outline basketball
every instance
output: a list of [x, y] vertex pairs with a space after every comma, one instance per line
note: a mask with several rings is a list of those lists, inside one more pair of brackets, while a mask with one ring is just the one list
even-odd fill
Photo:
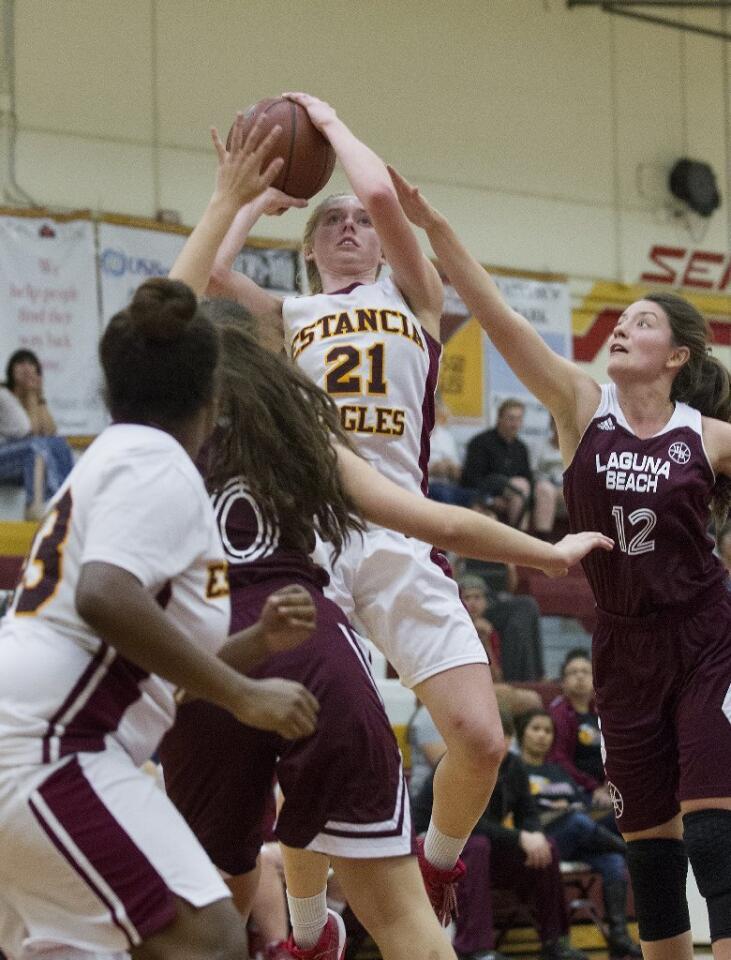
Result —
[[[329, 180], [335, 164], [335, 153], [329, 142], [312, 123], [305, 108], [290, 100], [282, 97], [264, 99], [249, 107], [245, 114], [243, 132], [245, 138], [258, 118], [264, 114], [264, 134], [277, 124], [283, 129], [266, 162], [278, 157], [283, 157], [284, 166], [272, 185], [288, 195], [296, 198], [309, 199], [321, 190]], [[230, 147], [231, 131], [229, 131], [226, 147]]]

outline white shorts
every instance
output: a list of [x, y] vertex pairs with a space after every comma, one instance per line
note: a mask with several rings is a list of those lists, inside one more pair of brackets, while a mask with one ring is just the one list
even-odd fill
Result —
[[0, 949], [15, 960], [47, 956], [66, 960], [86, 956], [117, 958], [169, 924], [175, 914], [175, 895], [199, 908], [229, 896], [229, 891], [185, 822], [150, 776], [138, 770], [123, 749], [112, 747], [102, 752], [71, 755], [49, 765], [0, 768]]
[[412, 688], [430, 677], [457, 666], [473, 663], [488, 663], [487, 655], [469, 616], [460, 599], [457, 584], [433, 559], [434, 548], [422, 542], [380, 527], [370, 526], [363, 536], [355, 532], [333, 567], [329, 560], [331, 548], [319, 542], [315, 558], [330, 574], [331, 581], [325, 592], [378, 648], [398, 674], [404, 686]]

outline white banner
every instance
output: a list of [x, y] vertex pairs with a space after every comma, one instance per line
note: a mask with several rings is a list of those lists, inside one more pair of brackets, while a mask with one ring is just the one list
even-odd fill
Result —
[[[530, 321], [532, 325], [553, 351], [566, 358], [572, 358], [572, 328], [570, 295], [567, 283], [556, 281], [545, 281], [497, 275], [494, 279], [510, 306]], [[526, 406], [524, 425], [520, 434], [531, 449], [540, 443], [548, 436], [549, 418], [546, 410], [521, 383], [486, 336], [485, 339], [485, 365], [487, 372], [486, 382], [491, 402], [486, 407], [491, 412], [490, 425], [494, 424], [497, 409], [501, 401], [509, 397], [519, 398]]]
[[60, 221], [48, 218], [1, 216], [0, 221], [0, 341], [3, 345], [3, 366], [10, 354], [19, 347], [29, 348], [38, 355], [44, 370], [44, 392], [61, 435], [94, 434], [103, 427], [104, 417], [97, 352], [99, 333], [99, 315], [95, 269], [93, 224], [87, 219]]
[[107, 323], [112, 316], [129, 304], [137, 287], [150, 277], [166, 276], [187, 239], [185, 235], [172, 232], [102, 222], [98, 223], [99, 261], [103, 324]]

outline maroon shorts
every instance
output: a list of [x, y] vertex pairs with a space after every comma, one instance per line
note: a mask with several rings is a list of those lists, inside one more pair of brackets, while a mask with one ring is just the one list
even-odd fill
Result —
[[680, 810], [680, 801], [731, 796], [731, 597], [723, 585], [713, 588], [696, 603], [668, 611], [654, 618], [621, 618], [601, 611], [593, 643], [594, 679], [603, 740], [606, 772], [620, 830], [626, 832], [648, 829], [672, 819]]
[[[292, 742], [237, 722], [228, 713], [200, 700], [183, 706], [162, 745], [161, 757], [168, 793], [218, 868], [234, 876], [253, 869], [263, 838], [263, 821], [275, 773], [285, 798], [275, 828], [276, 837], [287, 845], [352, 859], [408, 855], [412, 849], [411, 821], [399, 749], [360, 642], [339, 608], [306, 583], [317, 606], [317, 628], [313, 636], [296, 650], [273, 655], [249, 674], [254, 678], [277, 677], [300, 681], [317, 697], [320, 705], [317, 730], [312, 736]], [[266, 597], [285, 583], [271, 582], [233, 594], [232, 631], [254, 622]]]

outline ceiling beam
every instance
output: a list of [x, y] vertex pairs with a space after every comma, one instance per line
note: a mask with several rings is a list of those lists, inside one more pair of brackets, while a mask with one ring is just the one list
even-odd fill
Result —
[[700, 0], [700, 2], [689, 2], [689, 0], [567, 0], [568, 7], [598, 7], [606, 13], [683, 31], [731, 42], [731, 33], [724, 30], [718, 30], [638, 11], [630, 8], [641, 7], [671, 7], [676, 9], [705, 8], [723, 9], [731, 7], [731, 0]]

